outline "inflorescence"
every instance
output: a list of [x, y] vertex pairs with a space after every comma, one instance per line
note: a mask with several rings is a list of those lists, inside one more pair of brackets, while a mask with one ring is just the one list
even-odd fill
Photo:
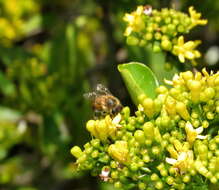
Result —
[[200, 40], [184, 42], [184, 35], [190, 32], [191, 29], [198, 25], [207, 25], [207, 20], [201, 18], [201, 14], [195, 11], [193, 7], [189, 7], [189, 15], [172, 9], [165, 8], [160, 11], [153, 9], [148, 5], [146, 6], [138, 6], [136, 11], [135, 11], [130, 14], [125, 14], [124, 21], [127, 22], [127, 26], [124, 35], [127, 36], [127, 43], [130, 45], [148, 46], [147, 45], [151, 46], [154, 52], [158, 52], [162, 50], [169, 52], [175, 56], [177, 56], [180, 62], [185, 63], [186, 59], [192, 61], [193, 64], [196, 64], [195, 59], [200, 57], [201, 53], [195, 48], [202, 42]]
[[18, 0], [20, 1], [14, 0], [8, 0], [6, 1], [0, 1], [0, 8], [1, 12], [0, 19], [0, 44], [4, 46], [12, 46], [10, 45], [14, 42], [13, 41], [19, 40], [29, 33], [31, 31], [30, 29], [31, 27], [30, 23], [32, 23], [31, 16], [35, 18], [36, 21], [36, 16], [40, 16], [38, 14], [40, 7], [34, 0]]
[[98, 176], [104, 181], [113, 183], [115, 187], [126, 189], [132, 187], [137, 187], [141, 190], [164, 189], [192, 189], [195, 187], [204, 187], [211, 183], [215, 184], [219, 182], [219, 132], [218, 128], [219, 104], [219, 72], [209, 74], [204, 68], [201, 72], [193, 73], [189, 71], [175, 75], [171, 81], [166, 81], [167, 84], [173, 86], [169, 89], [164, 86], [157, 87], [157, 99], [152, 99], [144, 95], [139, 96], [139, 105], [134, 117], [130, 115], [130, 109], [126, 106], [119, 114], [114, 117], [107, 116], [97, 120], [89, 120], [85, 126], [92, 136], [92, 140], [84, 145], [84, 150], [75, 145], [70, 152], [77, 158], [76, 165], [79, 171], [86, 170], [90, 170], [93, 175]]

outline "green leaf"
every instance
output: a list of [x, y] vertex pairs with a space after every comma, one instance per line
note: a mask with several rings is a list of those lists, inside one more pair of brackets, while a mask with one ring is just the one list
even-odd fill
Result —
[[9, 96], [13, 95], [15, 92], [15, 86], [12, 81], [8, 80], [6, 76], [5, 76], [3, 72], [0, 71], [0, 90], [4, 95]]
[[10, 108], [0, 106], [0, 121], [3, 122], [8, 122], [6, 121], [10, 122], [14, 122], [18, 121], [21, 117], [22, 116], [20, 112], [17, 111]]
[[157, 79], [153, 72], [145, 65], [137, 62], [130, 62], [132, 63], [123, 64], [119, 65], [118, 68], [125, 82], [127, 88], [130, 94], [132, 99], [137, 106], [139, 104], [138, 97], [143, 94], [147, 95], [146, 96], [154, 99], [156, 97], [156, 93], [155, 90], [158, 86], [159, 84]]
[[28, 21], [24, 23], [23, 28], [24, 33], [26, 34], [30, 34], [31, 32], [33, 33], [41, 28], [42, 22], [43, 20], [42, 15], [38, 14], [35, 14], [35, 15], [31, 17]]
[[77, 63], [76, 56], [77, 58], [76, 45], [76, 33], [75, 28], [73, 24], [68, 24], [66, 28], [66, 42], [68, 54], [68, 68], [70, 72], [70, 77], [71, 75], [74, 83], [76, 79], [77, 67]]
[[78, 76], [80, 76], [80, 69], [81, 65], [77, 61], [77, 50], [76, 46], [77, 34], [74, 24], [70, 23], [68, 23], [57, 29], [57, 33], [51, 41], [48, 47], [48, 57], [47, 61], [49, 66], [48, 69], [50, 73], [54, 72], [60, 74], [59, 78], [66, 83], [70, 83], [72, 85], [75, 81], [78, 85]]
[[0, 56], [3, 63], [3, 64], [7, 66], [13, 64], [14, 61], [21, 61], [25, 62], [28, 59], [34, 57], [34, 54], [28, 52], [22, 48], [20, 47], [9, 47], [11, 48], [2, 47], [0, 44]]

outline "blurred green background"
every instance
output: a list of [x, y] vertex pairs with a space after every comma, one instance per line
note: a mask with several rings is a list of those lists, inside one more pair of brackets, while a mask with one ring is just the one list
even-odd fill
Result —
[[[178, 69], [174, 68], [170, 71], [165, 70], [164, 58], [162, 54], [155, 54], [146, 48], [133, 47], [127, 46], [123, 34], [125, 26], [122, 20], [124, 13], [135, 10], [137, 5], [144, 5], [149, 4], [158, 9], [165, 7], [174, 8], [187, 12], [188, 6], [193, 5], [197, 11], [202, 12], [203, 17], [209, 19], [207, 27], [199, 27], [188, 35], [188, 39], [201, 39], [203, 42], [199, 49], [203, 52], [203, 57], [200, 61], [199, 69], [205, 66], [209, 69], [217, 70], [219, 59], [219, 13], [219, 1], [215, 0], [202, 1], [192, 0], [134, 0], [61, 0], [0, 0], [0, 140], [0, 190], [71, 190], [75, 189], [82, 190], [113, 190], [110, 185], [100, 183], [98, 179], [92, 177], [88, 174], [74, 172], [74, 159], [70, 154], [70, 148], [74, 145], [82, 146], [89, 137], [85, 129], [85, 121], [93, 117], [89, 102], [83, 98], [83, 94], [92, 90], [99, 83], [106, 85], [114, 95], [120, 99], [123, 105], [127, 105], [135, 109], [125, 88], [117, 69], [117, 64], [133, 61], [143, 62], [152, 68], [162, 84], [163, 78], [170, 79]], [[187, 65], [183, 65], [181, 69], [186, 69]]]

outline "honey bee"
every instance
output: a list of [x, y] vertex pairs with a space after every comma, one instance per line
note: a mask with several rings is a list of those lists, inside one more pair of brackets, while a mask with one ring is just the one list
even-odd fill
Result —
[[92, 103], [92, 107], [94, 111], [94, 117], [97, 118], [103, 117], [108, 114], [112, 116], [114, 116], [118, 114], [122, 109], [123, 107], [118, 98], [114, 97], [107, 88], [102, 85], [103, 84], [98, 84], [95, 91], [93, 92], [88, 93], [84, 94], [84, 97], [90, 99]]

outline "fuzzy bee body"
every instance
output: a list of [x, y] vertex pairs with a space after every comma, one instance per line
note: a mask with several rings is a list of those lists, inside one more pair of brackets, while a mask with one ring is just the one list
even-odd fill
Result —
[[85, 94], [84, 96], [89, 99], [90, 99], [92, 103], [92, 107], [94, 111], [94, 115], [96, 118], [105, 117], [103, 116], [110, 114], [108, 115], [114, 116], [121, 111], [122, 107], [122, 106], [118, 98], [114, 97], [107, 88], [100, 84], [98, 84], [96, 90], [96, 91], [89, 93]]

